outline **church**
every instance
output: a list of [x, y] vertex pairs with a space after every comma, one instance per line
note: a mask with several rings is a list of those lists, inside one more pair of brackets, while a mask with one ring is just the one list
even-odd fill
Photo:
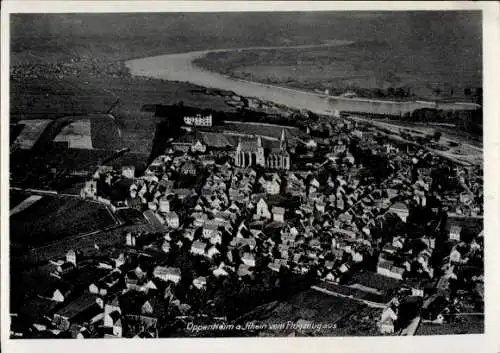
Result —
[[259, 166], [271, 169], [286, 170], [290, 170], [290, 157], [285, 130], [283, 128], [282, 132], [279, 147], [273, 147], [266, 149], [264, 147], [260, 136], [255, 139], [243, 141], [240, 138], [235, 153], [235, 166], [243, 168], [254, 166]]

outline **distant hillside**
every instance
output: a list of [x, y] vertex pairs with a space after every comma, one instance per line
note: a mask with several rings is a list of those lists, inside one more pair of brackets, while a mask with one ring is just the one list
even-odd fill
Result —
[[446, 58], [452, 66], [459, 61], [469, 61], [481, 51], [481, 12], [421, 12], [350, 12], [266, 13], [171, 13], [71, 14], [17, 14], [11, 16], [11, 40], [13, 52], [32, 51], [34, 55], [45, 53], [52, 55], [59, 53], [93, 56], [97, 59], [127, 59], [156, 54], [218, 48], [276, 45], [311, 44], [336, 39], [371, 42], [382, 41], [396, 46], [402, 43], [413, 49], [418, 48]]

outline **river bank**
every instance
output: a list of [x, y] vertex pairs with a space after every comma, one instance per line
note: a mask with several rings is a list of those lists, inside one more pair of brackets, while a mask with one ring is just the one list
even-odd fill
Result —
[[[125, 65], [133, 76], [140, 76], [160, 79], [171, 81], [186, 82], [205, 87], [231, 91], [242, 96], [256, 98], [280, 104], [296, 109], [308, 110], [320, 114], [329, 114], [336, 110], [377, 114], [401, 115], [422, 108], [451, 109], [461, 110], [468, 109], [477, 109], [477, 105], [460, 103], [445, 103], [437, 104], [433, 102], [416, 101], [402, 102], [371, 99], [338, 97], [295, 89], [234, 78], [201, 68], [193, 62], [211, 53], [218, 52], [277, 49], [285, 47], [251, 47], [247, 48], [206, 50], [148, 57], [126, 61]], [[335, 46], [344, 45], [351, 42], [345, 41], [335, 41], [318, 46]], [[315, 47], [319, 45], [305, 45], [292, 47], [305, 49]]]

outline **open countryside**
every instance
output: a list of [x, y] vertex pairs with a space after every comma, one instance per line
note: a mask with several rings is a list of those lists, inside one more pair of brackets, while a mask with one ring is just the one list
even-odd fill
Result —
[[[331, 114], [335, 111], [348, 111], [377, 114], [402, 115], [421, 108], [452, 109], [478, 109], [477, 104], [459, 103], [445, 103], [421, 102], [417, 101], [411, 102], [401, 102], [361, 98], [331, 97], [329, 95], [321, 94], [273, 85], [239, 79], [234, 79], [227, 76], [203, 69], [192, 62], [214, 51], [197, 51], [178, 54], [170, 54], [128, 61], [126, 65], [133, 75], [157, 78], [173, 81], [187, 82], [202, 86], [232, 91], [242, 96], [258, 98], [298, 109], [308, 110], [320, 114]], [[232, 51], [227, 49], [217, 51]], [[236, 51], [245, 51], [241, 48]], [[265, 50], [269, 48], [261, 48]]]

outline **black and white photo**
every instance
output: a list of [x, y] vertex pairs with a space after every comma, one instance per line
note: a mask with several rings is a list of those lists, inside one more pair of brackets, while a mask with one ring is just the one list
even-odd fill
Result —
[[430, 10], [262, 11], [10, 13], [8, 143], [3, 145], [8, 158], [8, 233], [1, 243], [8, 248], [8, 277], [9, 339], [317, 337], [474, 335], [485, 334], [485, 237], [485, 215], [483, 85], [483, 10]]

